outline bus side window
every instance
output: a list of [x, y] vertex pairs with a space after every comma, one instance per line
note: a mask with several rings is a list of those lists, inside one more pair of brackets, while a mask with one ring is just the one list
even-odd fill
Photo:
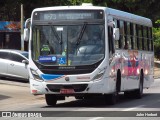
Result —
[[136, 51], [138, 49], [137, 42], [137, 37], [136, 24], [133, 24], [133, 32], [132, 30], [133, 34], [133, 47]]
[[139, 46], [139, 50], [142, 50], [143, 46], [141, 45], [143, 44], [142, 41], [142, 29], [141, 25], [138, 25], [138, 35], [139, 41], [138, 42]]
[[125, 37], [124, 45], [124, 49], [133, 49], [133, 43], [134, 45], [133, 40], [133, 29], [132, 31], [133, 27], [133, 24], [129, 22], [125, 21], [124, 22], [124, 39]]
[[122, 46], [122, 42], [121, 44], [122, 38], [122, 34], [121, 36], [122, 32], [121, 30], [122, 28], [120, 26], [120, 20], [114, 18], [115, 26], [120, 29], [120, 39], [119, 40], [115, 40], [115, 49], [120, 49]]
[[111, 55], [108, 57], [111, 57], [112, 54], [115, 52], [114, 47], [113, 34], [113, 28], [112, 27], [108, 27], [108, 36], [109, 50], [109, 55]]
[[124, 21], [124, 39], [125, 37], [124, 45], [124, 49], [128, 49], [129, 46], [128, 43], [129, 45], [128, 40], [128, 34], [127, 27], [127, 23], [128, 22]]
[[144, 50], [148, 51], [149, 50], [148, 43], [149, 45], [148, 41], [147, 36], [148, 38], [147, 33], [147, 27], [143, 26], [143, 40]]
[[124, 48], [125, 43], [124, 30], [124, 21], [120, 20], [120, 24], [119, 22], [120, 26], [119, 24], [120, 28], [119, 26], [120, 30], [120, 38], [121, 48]]
[[149, 34], [150, 46], [151, 51], [153, 51], [153, 39], [152, 32], [152, 28], [149, 28]]

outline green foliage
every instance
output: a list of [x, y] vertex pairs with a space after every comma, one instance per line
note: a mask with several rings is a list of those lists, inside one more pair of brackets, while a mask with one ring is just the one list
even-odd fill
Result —
[[69, 0], [72, 5], [80, 5], [81, 4], [81, 0]]
[[93, 5], [98, 6], [107, 6], [113, 8], [114, 8], [128, 12], [129, 12], [140, 15], [146, 17], [147, 17], [155, 21], [158, 19], [160, 19], [159, 15], [160, 13], [160, 4], [159, 0], [4, 0], [0, 0], [0, 20], [6, 21], [6, 20], [10, 21], [11, 20], [19, 21], [20, 19], [20, 8], [21, 2], [24, 6], [24, 14], [26, 19], [30, 17], [31, 13], [32, 10], [38, 7], [43, 7], [56, 6], [75, 5], [80, 5], [83, 3], [93, 3]]
[[107, 0], [92, 0], [93, 5], [98, 6], [107, 6]]
[[86, 3], [92, 3], [92, 0], [84, 0], [81, 2]]
[[[155, 57], [158, 59], [160, 59], [160, 28], [158, 27], [157, 28], [153, 28], [153, 32], [154, 44]], [[160, 20], [158, 20], [155, 22], [157, 26], [159, 26], [160, 24]]]
[[69, 0], [72, 5], [81, 5], [83, 3], [92, 3], [92, 0]]

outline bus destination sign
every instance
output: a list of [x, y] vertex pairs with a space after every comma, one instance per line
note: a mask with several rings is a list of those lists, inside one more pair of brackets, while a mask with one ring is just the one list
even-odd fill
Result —
[[73, 11], [69, 10], [59, 10], [61, 11], [57, 10], [59, 11], [40, 11], [34, 12], [34, 14], [33, 19], [36, 20], [82, 20], [97, 19], [103, 19], [103, 11], [101, 10], [71, 10]]

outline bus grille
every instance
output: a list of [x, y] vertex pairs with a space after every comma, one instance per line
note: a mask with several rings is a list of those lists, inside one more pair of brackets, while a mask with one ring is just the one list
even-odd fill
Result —
[[47, 86], [50, 91], [55, 92], [60, 92], [61, 89], [74, 89], [75, 92], [81, 92], [85, 90], [87, 88], [88, 84], [79, 84], [65, 85], [56, 85], [48, 84]]

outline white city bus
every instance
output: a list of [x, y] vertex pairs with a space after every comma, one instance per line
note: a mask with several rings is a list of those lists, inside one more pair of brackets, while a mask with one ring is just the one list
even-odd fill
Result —
[[[31, 93], [35, 95], [45, 94], [46, 103], [53, 106], [56, 105], [57, 100], [65, 100], [65, 96], [75, 96], [76, 99], [85, 99], [92, 96], [103, 95], [107, 104], [116, 104], [118, 93], [123, 91], [125, 96], [131, 96], [137, 98], [141, 98], [143, 93], [143, 88], [149, 88], [154, 79], [153, 73], [154, 63], [153, 41], [152, 36], [152, 24], [151, 20], [146, 18], [125, 12], [105, 7], [91, 6], [81, 6], [64, 6], [40, 8], [34, 9], [32, 13], [31, 18], [26, 21], [26, 27], [24, 31], [24, 39], [29, 40], [29, 68]], [[27, 27], [29, 23], [30, 27]]]

